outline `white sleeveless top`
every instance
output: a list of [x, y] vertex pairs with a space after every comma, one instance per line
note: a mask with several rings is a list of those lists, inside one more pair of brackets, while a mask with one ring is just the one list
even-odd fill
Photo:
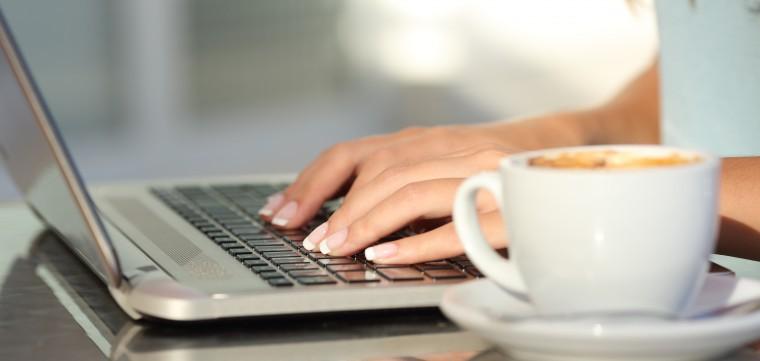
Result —
[[656, 5], [660, 37], [660, 64], [663, 143], [667, 144], [701, 149], [723, 156], [760, 155], [760, 0], [657, 0]]

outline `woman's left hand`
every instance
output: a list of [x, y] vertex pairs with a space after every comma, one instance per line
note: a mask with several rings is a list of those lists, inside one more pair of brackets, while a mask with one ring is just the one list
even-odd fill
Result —
[[[482, 171], [497, 169], [499, 160], [510, 154], [506, 150], [494, 144], [451, 154], [415, 163], [388, 168], [347, 195], [339, 209], [322, 225], [316, 228], [304, 241], [306, 249], [317, 249], [331, 255], [349, 255], [364, 251], [367, 258], [377, 263], [396, 264], [414, 263], [455, 256], [463, 252], [450, 218], [455, 191], [465, 178]], [[494, 247], [506, 247], [506, 237], [496, 204], [491, 197], [478, 196], [477, 207], [481, 214], [481, 224], [484, 234]], [[372, 245], [414, 221], [443, 220], [445, 224], [432, 230], [409, 237]]]

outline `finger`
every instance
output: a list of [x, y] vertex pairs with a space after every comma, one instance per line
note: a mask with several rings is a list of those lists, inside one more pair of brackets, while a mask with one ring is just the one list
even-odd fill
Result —
[[[474, 146], [467, 146], [445, 141], [446, 140], [424, 134], [417, 137], [405, 139], [396, 143], [391, 147], [385, 148], [380, 150], [362, 162], [357, 169], [356, 179], [352, 185], [352, 189], [361, 188], [387, 169], [396, 166], [401, 166], [433, 160], [439, 158], [451, 158], [471, 155], [479, 151], [490, 149], [500, 149], [495, 145], [491, 143]], [[433, 135], [438, 134], [433, 131]]]
[[277, 195], [269, 208], [265, 207], [262, 212], [267, 212], [272, 215], [270, 219], [272, 224], [285, 228], [296, 228], [301, 226], [315, 215], [325, 201], [335, 194], [352, 175], [356, 159], [350, 150], [342, 150], [327, 154], [316, 162], [317, 166], [300, 174], [294, 183], [281, 193], [281, 197]]
[[422, 218], [426, 219], [443, 217], [450, 213], [454, 194], [463, 179], [439, 179], [407, 184], [357, 219], [343, 232], [337, 231], [320, 243], [320, 252], [327, 254], [340, 256], [354, 254], [404, 226], [414, 220]]
[[323, 153], [300, 173], [296, 180], [273, 201], [268, 202], [261, 211], [262, 218], [284, 228], [296, 228], [301, 226], [314, 216], [324, 202], [337, 194], [339, 190], [345, 187], [355, 172], [357, 164], [370, 154], [381, 148], [405, 138], [413, 137], [420, 130], [414, 129], [408, 129], [389, 135], [372, 136], [349, 142], [341, 143], [332, 147]]
[[[284, 191], [281, 197], [273, 197], [261, 211], [262, 218], [284, 228], [294, 228], [299, 227], [312, 218], [326, 200], [336, 195], [342, 189], [353, 189], [361, 186], [381, 172], [392, 166], [429, 158], [434, 155], [457, 149], [457, 143], [452, 140], [451, 132], [444, 127], [430, 129], [412, 128], [403, 130], [393, 134], [368, 137], [334, 146], [319, 157], [302, 172], [293, 184]], [[452, 137], [463, 145], [462, 136]], [[481, 148], [494, 145], [487, 144], [479, 146]]]
[[315, 215], [325, 201], [337, 195], [340, 190], [350, 181], [359, 160], [379, 147], [383, 141], [382, 137], [368, 137], [357, 141], [338, 144], [324, 152], [301, 172], [293, 183], [281, 193], [273, 195], [259, 213], [264, 220], [270, 221], [275, 225], [285, 228], [296, 228], [301, 226]]
[[[379, 264], [411, 264], [453, 257], [463, 253], [463, 247], [458, 238], [452, 222], [441, 227], [426, 233], [390, 242], [384, 243], [370, 247], [365, 250], [365, 257], [369, 260]], [[505, 229], [498, 211], [493, 211], [481, 215], [481, 226], [484, 234], [489, 243], [495, 248], [502, 248], [508, 245]]]
[[[484, 169], [495, 168], [503, 154], [492, 152], [480, 152], [470, 156], [448, 159], [437, 159], [412, 166], [391, 168], [361, 189], [358, 189], [347, 195], [342, 205], [328, 220], [328, 226], [320, 228], [320, 232], [314, 232], [307, 237], [304, 245], [308, 248], [315, 248], [326, 237], [338, 232], [341, 237], [346, 234], [345, 230], [352, 223], [371, 209], [407, 184], [420, 182], [433, 179], [456, 178], [465, 178]], [[419, 205], [428, 202], [435, 202], [434, 198], [441, 197], [440, 194], [430, 194], [427, 198], [417, 197], [416, 201]], [[454, 191], [450, 191], [452, 197]]]

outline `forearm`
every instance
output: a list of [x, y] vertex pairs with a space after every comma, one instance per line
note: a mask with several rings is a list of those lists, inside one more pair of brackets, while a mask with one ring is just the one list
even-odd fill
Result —
[[657, 63], [655, 62], [637, 77], [616, 96], [602, 106], [592, 111], [593, 118], [587, 125], [587, 133], [591, 135], [590, 144], [622, 144], [626, 143], [641, 144], [659, 143], [660, 139], [659, 132], [660, 107], [659, 100], [659, 76]]
[[657, 64], [655, 63], [634, 79], [613, 98], [601, 106], [592, 109], [554, 114], [508, 123], [496, 123], [489, 126], [504, 139], [512, 141], [517, 138], [521, 147], [528, 149], [595, 144], [612, 144], [659, 143], [659, 84]]
[[760, 157], [743, 157], [739, 158], [724, 158], [722, 166], [720, 200], [721, 226], [716, 253], [732, 256], [760, 260]]

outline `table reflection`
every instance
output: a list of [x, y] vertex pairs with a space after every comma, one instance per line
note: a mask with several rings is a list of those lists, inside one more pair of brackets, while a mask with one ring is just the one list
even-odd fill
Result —
[[[0, 295], [0, 316], [8, 334], [17, 333], [17, 338], [2, 336], [0, 358], [20, 359], [28, 347], [29, 337], [34, 334], [33, 340], [45, 339], [45, 350], [51, 355], [72, 353], [72, 359], [157, 360], [253, 359], [274, 360], [467, 360], [488, 347], [478, 336], [462, 331], [446, 319], [436, 309], [342, 313], [323, 315], [253, 318], [187, 323], [170, 323], [153, 320], [136, 322], [128, 318], [111, 299], [102, 283], [51, 233], [43, 233], [32, 242], [27, 257], [16, 257], [5, 278]], [[76, 351], [70, 346], [78, 344]]]

